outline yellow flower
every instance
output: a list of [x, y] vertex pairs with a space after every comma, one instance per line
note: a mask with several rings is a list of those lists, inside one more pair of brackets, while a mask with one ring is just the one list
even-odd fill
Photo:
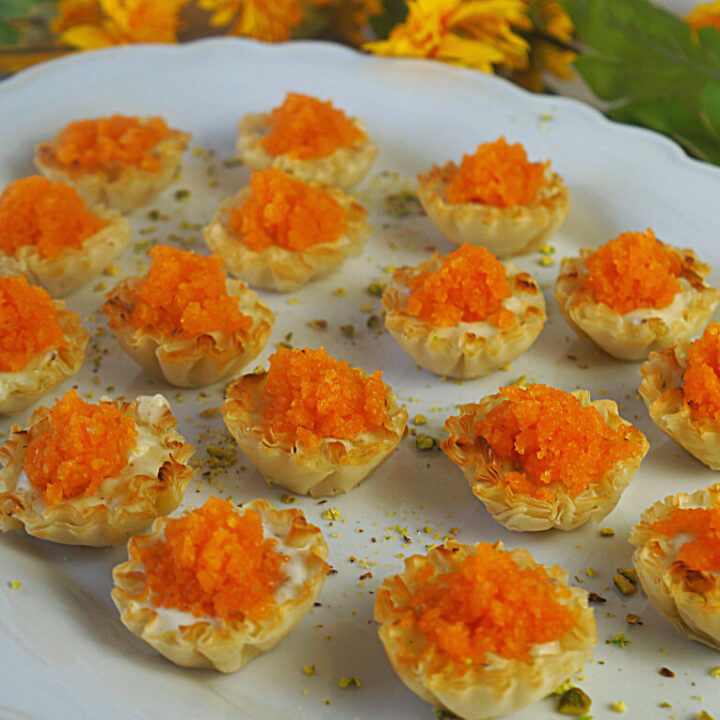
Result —
[[[570, 44], [573, 38], [574, 28], [571, 18], [556, 0], [530, 0], [530, 16], [534, 23], [535, 30], [548, 38], [555, 39], [564, 44]], [[533, 63], [541, 69], [550, 71], [554, 75], [562, 79], [570, 79], [573, 75], [570, 66], [577, 57], [576, 53], [539, 36], [532, 44]]]
[[513, 31], [513, 26], [520, 28], [529, 28], [525, 0], [408, 0], [409, 12], [405, 22], [395, 27], [387, 40], [367, 43], [362, 47], [377, 54], [397, 56], [434, 58], [445, 62], [472, 67], [491, 73], [496, 65], [502, 65], [508, 68], [524, 68], [527, 64], [528, 42]]
[[369, 17], [383, 13], [383, 5], [382, 0], [315, 0], [315, 5], [327, 8], [328, 16], [327, 28], [330, 32], [331, 39], [345, 42], [357, 47], [368, 39]]
[[702, 3], [696, 6], [686, 18], [687, 22], [693, 30], [697, 30], [701, 28], [711, 26], [720, 29], [720, 0], [714, 2]]
[[247, 36], [269, 42], [277, 42], [289, 39], [292, 28], [299, 24], [303, 17], [299, 0], [199, 0], [198, 6], [213, 13], [210, 20], [211, 24], [218, 27], [233, 23], [229, 30], [231, 34]]
[[[89, 0], [72, 0], [66, 3], [61, 3], [60, 10], [63, 11], [63, 5], [67, 5], [66, 14], [59, 16], [55, 23], [68, 28], [61, 33], [61, 40], [72, 46], [87, 50], [116, 45], [150, 42], [172, 43], [177, 41], [177, 33], [179, 22], [179, 11], [189, 0], [98, 0], [94, 3]], [[92, 5], [96, 5], [101, 13], [93, 18], [94, 22], [83, 21], [78, 24], [71, 24], [70, 16], [72, 12], [81, 14], [83, 4], [88, 13], [92, 12]]]
[[57, 14], [51, 25], [52, 32], [59, 34], [72, 27], [80, 25], [94, 25], [99, 24], [102, 20], [102, 14], [98, 0], [62, 0], [58, 3], [57, 10]]

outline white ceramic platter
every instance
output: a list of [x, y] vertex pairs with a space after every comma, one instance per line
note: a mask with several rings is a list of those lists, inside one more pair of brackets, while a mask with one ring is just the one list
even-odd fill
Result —
[[[629, 718], [693, 718], [700, 710], [719, 713], [720, 681], [709, 676], [720, 655], [678, 636], [639, 593], [626, 601], [611, 586], [614, 568], [630, 566], [629, 530], [643, 509], [665, 495], [710, 484], [717, 477], [654, 428], [636, 395], [639, 365], [615, 361], [574, 337], [565, 325], [550, 294], [558, 266], [541, 267], [538, 254], [518, 260], [545, 285], [550, 320], [535, 346], [508, 371], [459, 385], [418, 370], [386, 333], [365, 327], [369, 317], [379, 312], [379, 300], [365, 292], [370, 282], [387, 280], [389, 267], [421, 262], [433, 247], [444, 253], [452, 249], [424, 217], [394, 218], [382, 213], [383, 194], [412, 184], [415, 173], [503, 135], [526, 146], [532, 159], [550, 159], [571, 190], [572, 208], [567, 223], [553, 241], [556, 259], [586, 246], [596, 246], [625, 230], [651, 227], [668, 243], [693, 248], [716, 268], [710, 280], [720, 284], [719, 170], [687, 159], [679, 148], [657, 134], [612, 124], [577, 102], [528, 94], [494, 77], [423, 61], [388, 61], [317, 43], [292, 43], [274, 47], [226, 38], [180, 47], [132, 47], [79, 55], [30, 70], [0, 85], [0, 186], [32, 172], [32, 147], [71, 120], [114, 113], [158, 115], [194, 135], [182, 178], [155, 203], [131, 216], [137, 233], [121, 264], [125, 274], [147, 265], [147, 247], [156, 240], [204, 250], [197, 226], [206, 223], [220, 200], [248, 181], [247, 170], [222, 164], [233, 156], [237, 118], [278, 105], [289, 89], [324, 97], [364, 120], [381, 153], [359, 196], [371, 207], [375, 231], [364, 256], [347, 264], [342, 273], [288, 296], [264, 293], [278, 319], [261, 363], [290, 332], [293, 346], [325, 346], [329, 352], [369, 371], [379, 367], [413, 417], [420, 412], [429, 418], [423, 431], [443, 438], [442, 424], [458, 403], [474, 401], [523, 375], [570, 391], [581, 386], [615, 399], [649, 439], [652, 449], [615, 512], [601, 524], [615, 528], [615, 538], [601, 538], [594, 524], [569, 533], [512, 534], [497, 525], [471, 493], [459, 470], [439, 452], [419, 452], [410, 435], [388, 462], [353, 492], [322, 504], [304, 497], [295, 502], [326, 533], [336, 574], [329, 577], [317, 607], [279, 647], [230, 677], [176, 668], [124, 629], [110, 600], [111, 568], [125, 557], [125, 550], [60, 547], [15, 533], [0, 537], [0, 718], [86, 719], [239, 718], [258, 720], [433, 718], [431, 709], [402, 686], [383, 653], [372, 618], [373, 592], [384, 576], [402, 570], [402, 559], [453, 532], [463, 542], [503, 540], [508, 547], [527, 546], [539, 561], [565, 565], [583, 587], [608, 598], [596, 611], [600, 635], [595, 657], [577, 681], [593, 699], [594, 718], [612, 717], [611, 703], [625, 701]], [[99, 334], [78, 382], [81, 393], [134, 395], [162, 391], [169, 397], [184, 434], [198, 447], [199, 474], [209, 470], [207, 446], [227, 443], [220, 415], [199, 414], [221, 404], [223, 387], [181, 392], [142, 375], [108, 334]], [[240, 457], [211, 484], [202, 477], [190, 487], [183, 507], [199, 506], [211, 492], [243, 502], [262, 495], [282, 507], [282, 489], [269, 487]], [[69, 298], [69, 307], [82, 313], [90, 330], [102, 327], [102, 317], [95, 314], [114, 278], [102, 277]], [[513, 716], [513, 720], [544, 720], [557, 715], [550, 699]], [[624, 649], [604, 642], [622, 632], [632, 641]], [[358, 677], [363, 687], [339, 688], [340, 677]], [[342, 519], [332, 523], [321, 516], [330, 507], [339, 509]], [[324, 333], [307, 326], [315, 318], [329, 322]], [[356, 338], [345, 338], [339, 326], [353, 323]], [[639, 614], [643, 625], [627, 626], [627, 612]], [[149, 219], [151, 208], [169, 216], [165, 222]], [[657, 674], [662, 666], [674, 671], [674, 679]], [[185, 201], [174, 196], [178, 189], [191, 190]], [[317, 668], [314, 677], [302, 673], [309, 664]]]

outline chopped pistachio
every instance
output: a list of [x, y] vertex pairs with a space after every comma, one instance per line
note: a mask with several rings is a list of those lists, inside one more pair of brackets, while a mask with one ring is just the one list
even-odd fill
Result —
[[592, 703], [590, 697], [579, 688], [575, 687], [571, 687], [559, 697], [558, 702], [557, 711], [562, 714], [579, 716], [583, 715], [589, 711]]
[[119, 266], [115, 264], [108, 264], [103, 270], [103, 274], [107, 276], [116, 276], [119, 274], [120, 270]]
[[602, 528], [599, 533], [601, 537], [612, 537], [616, 534], [613, 528], [608, 527], [606, 528]]
[[620, 633], [611, 639], [606, 641], [606, 644], [610, 644], [618, 646], [623, 648], [631, 642], [624, 633]]
[[526, 375], [522, 375], [510, 384], [511, 386], [524, 387], [527, 385], [527, 377]]
[[423, 425], [427, 423], [427, 419], [424, 415], [420, 414], [418, 414], [413, 418], [413, 423], [416, 425]]
[[548, 267], [554, 265], [554, 261], [552, 257], [548, 256], [543, 256], [538, 262], [538, 264], [544, 267]]
[[322, 518], [328, 520], [338, 520], [342, 517], [339, 509], [335, 508], [330, 508], [322, 513]]
[[99, 292], [103, 291], [107, 289], [107, 285], [106, 283], [101, 281], [94, 286], [94, 291], [98, 291]]
[[586, 569], [586, 573], [588, 577], [593, 578], [596, 576], [596, 572], [593, 567], [589, 567]]
[[174, 192], [174, 197], [176, 201], [181, 202], [186, 201], [190, 196], [190, 190], [186, 189], [179, 189]]
[[612, 710], [619, 713], [623, 713], [627, 712], [627, 708], [626, 704], [622, 701], [616, 701], [611, 707]]
[[422, 206], [414, 193], [407, 191], [405, 192], [393, 193], [385, 196], [383, 205], [385, 214], [395, 217], [405, 217], [423, 214]]
[[614, 584], [621, 594], [625, 596], [629, 596], [635, 593], [637, 588], [635, 584], [631, 582], [628, 578], [618, 573], [614, 575], [612, 579]]
[[228, 168], [232, 168], [243, 164], [243, 161], [238, 157], [231, 157], [223, 159], [222, 163], [223, 167]]
[[353, 324], [348, 324], [346, 325], [340, 325], [340, 329], [342, 333], [345, 337], [352, 338], [355, 336], [355, 328]]
[[283, 493], [280, 498], [283, 503], [290, 504], [297, 502], [297, 498], [287, 493]]
[[552, 246], [546, 244], [539, 247], [538, 250], [541, 254], [545, 255], [549, 255], [554, 254], [555, 250], [556, 249]]
[[233, 452], [230, 450], [221, 448], [216, 445], [211, 445], [207, 447], [207, 454], [213, 457], [220, 459], [227, 459], [233, 456]]
[[703, 710], [698, 713], [697, 712], [696, 719], [699, 720], [714, 720], [714, 717], [712, 716], [704, 710]]
[[385, 285], [378, 282], [371, 282], [367, 288], [367, 292], [371, 295], [381, 297], [385, 289]]
[[630, 624], [633, 625], [642, 624], [640, 621], [640, 616], [636, 614], [632, 613], [627, 613], [626, 617], [626, 621]]
[[215, 415], [219, 410], [219, 408], [215, 407], [211, 407], [213, 408], [208, 408], [204, 410], [199, 414], [201, 418], [206, 419], [211, 417]]
[[341, 287], [334, 290], [333, 291], [333, 295], [337, 297], [345, 297], [347, 294], [347, 290]]
[[347, 688], [353, 685], [357, 687], [361, 687], [362, 685], [361, 681], [357, 678], [353, 676], [346, 677], [341, 677], [337, 685], [341, 688]]
[[289, 349], [293, 349], [293, 348], [292, 344], [288, 342], [283, 340], [276, 343], [276, 347], [279, 348]]
[[439, 445], [439, 443], [437, 439], [429, 435], [421, 434], [416, 436], [416, 449], [423, 451], [431, 450]]
[[553, 695], [557, 696], [561, 696], [566, 692], [573, 687], [571, 679], [568, 679], [564, 682], [553, 691]]
[[709, 675], [714, 678], [720, 678], [720, 666], [715, 666], [709, 671]]
[[316, 671], [315, 665], [307, 665], [309, 666], [304, 666], [302, 669], [304, 674], [308, 676], [314, 676]]
[[253, 369], [252, 374], [259, 375], [257, 374], [262, 374], [266, 371], [263, 365], [258, 365]]
[[321, 319], [315, 319], [311, 320], [308, 324], [310, 328], [320, 331], [326, 331], [328, 328], [328, 324], [327, 320]]
[[636, 570], [633, 568], [617, 568], [617, 572], [624, 577], [634, 584], [638, 584], [638, 576]]
[[9, 584], [10, 588], [13, 590], [17, 590], [21, 588], [22, 584], [22, 582], [18, 580], [12, 580]]
[[381, 323], [379, 315], [372, 314], [367, 320], [366, 324], [368, 328], [375, 328], [379, 327]]
[[159, 210], [155, 209], [151, 209], [147, 214], [148, 219], [153, 222], [157, 222], [157, 221], [161, 220], [162, 216]]

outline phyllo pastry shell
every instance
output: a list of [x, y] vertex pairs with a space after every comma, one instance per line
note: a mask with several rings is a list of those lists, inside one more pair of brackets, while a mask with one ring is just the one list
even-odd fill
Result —
[[[502, 139], [479, 146], [475, 154], [465, 156], [460, 166], [451, 161], [442, 166], [433, 165], [429, 172], [418, 174], [417, 196], [431, 220], [446, 237], [458, 245], [464, 243], [485, 247], [500, 258], [529, 253], [542, 245], [551, 234], [563, 223], [569, 210], [569, 192], [560, 176], [541, 163], [529, 163], [524, 148], [518, 144], [510, 146]], [[456, 193], [452, 190], [461, 175], [467, 177], [466, 187]]]
[[[228, 387], [226, 400], [222, 408], [225, 424], [244, 454], [268, 482], [279, 485], [299, 494], [308, 494], [314, 497], [327, 496], [350, 491], [386, 459], [398, 445], [406, 433], [407, 412], [398, 406], [391, 388], [373, 375], [370, 379], [357, 369], [350, 372], [361, 373], [361, 378], [378, 385], [374, 397], [382, 406], [374, 425], [356, 432], [332, 433], [318, 436], [300, 425], [297, 429], [277, 429], [267, 420], [268, 406], [274, 402], [267, 394], [268, 380], [276, 376], [272, 356], [270, 372], [243, 375]], [[318, 375], [303, 383], [303, 387], [338, 395], [342, 392]], [[318, 351], [277, 351], [284, 357], [291, 352], [309, 355], [314, 368], [325, 364], [328, 356], [322, 348]], [[362, 413], [357, 407], [352, 413], [355, 419]], [[346, 377], [346, 386], [352, 379]]]
[[[242, 208], [253, 196], [253, 187], [244, 187], [234, 197], [224, 201], [210, 224], [203, 229], [203, 236], [210, 250], [222, 258], [230, 272], [252, 286], [282, 292], [292, 292], [313, 279], [324, 277], [336, 271], [349, 258], [359, 256], [365, 245], [370, 229], [366, 222], [367, 211], [349, 195], [340, 189], [308, 181], [307, 186], [328, 196], [333, 205], [338, 205], [345, 217], [344, 229], [338, 239], [316, 242], [300, 249], [291, 249], [278, 244], [271, 244], [261, 249], [252, 249], [244, 240], [243, 236], [231, 229], [229, 222], [234, 210]], [[306, 229], [317, 234], [317, 224]], [[286, 182], [301, 182], [291, 179]]]
[[521, 272], [513, 263], [505, 263], [504, 268], [511, 295], [501, 300], [502, 310], [511, 320], [498, 324], [487, 321], [461, 321], [449, 326], [440, 326], [408, 311], [408, 301], [411, 295], [413, 282], [423, 273], [435, 273], [443, 267], [443, 258], [436, 256], [414, 267], [406, 267], [395, 271], [381, 299], [385, 313], [385, 326], [392, 336], [417, 365], [438, 375], [464, 379], [476, 378], [494, 371], [521, 355], [533, 344], [544, 326], [546, 314], [543, 294], [535, 280], [527, 272]]
[[11, 415], [26, 409], [66, 379], [76, 374], [82, 366], [89, 337], [88, 332], [83, 328], [80, 316], [74, 312], [66, 310], [64, 300], [52, 300], [62, 335], [62, 343], [57, 346], [49, 347], [37, 353], [19, 370], [0, 372], [0, 414]]
[[720, 512], [720, 485], [716, 484], [691, 494], [679, 493], [656, 503], [642, 514], [640, 523], [633, 528], [629, 541], [635, 548], [633, 562], [646, 595], [656, 610], [674, 625], [681, 635], [720, 651], [720, 566], [717, 561], [718, 532]]
[[[496, 520], [510, 531], [540, 531], [552, 528], [571, 530], [591, 520], [598, 522], [612, 511], [650, 447], [640, 431], [619, 416], [616, 403], [609, 399], [591, 401], [589, 392], [581, 389], [568, 394], [553, 388], [531, 385], [526, 388], [500, 387], [500, 393], [483, 398], [479, 403], [460, 406], [460, 415], [449, 418], [445, 425], [449, 436], [442, 444], [443, 451], [462, 471], [476, 496]], [[525, 402], [524, 393], [538, 413], [532, 421], [534, 409], [529, 409], [525, 426], [512, 418], [496, 420], [493, 411], [508, 402]], [[513, 433], [501, 429], [506, 423], [515, 432], [524, 432], [525, 455], [518, 454]], [[555, 438], [559, 446], [545, 449], [541, 438]], [[491, 444], [511, 452], [504, 460]], [[530, 472], [541, 477], [531, 483]], [[587, 413], [586, 408], [593, 408], [598, 413]], [[543, 398], [549, 391], [550, 395], [546, 403]], [[549, 423], [558, 424], [554, 431]]]
[[[259, 354], [268, 340], [274, 321], [272, 311], [244, 282], [225, 277], [216, 258], [202, 258], [192, 253], [183, 254], [195, 256], [188, 262], [197, 270], [191, 279], [201, 290], [201, 294], [209, 303], [202, 313], [201, 320], [209, 322], [210, 329], [197, 332], [183, 332], [185, 313], [201, 303], [193, 300], [181, 308], [183, 300], [165, 275], [161, 264], [154, 266], [155, 260], [164, 258], [163, 252], [175, 256], [183, 253], [165, 246], [156, 246], [151, 252], [154, 262], [147, 276], [127, 278], [106, 295], [107, 300], [101, 309], [122, 348], [147, 372], [179, 387], [200, 387], [234, 375]], [[178, 316], [178, 324], [171, 329], [155, 324], [138, 324], [135, 319], [137, 315], [157, 318], [152, 309], [146, 314], [138, 298], [151, 280], [155, 291], [160, 291], [159, 308], [169, 306], [171, 310], [165, 317]], [[231, 326], [230, 310], [241, 319]], [[225, 303], [224, 310], [218, 310], [214, 302], [219, 299]], [[217, 283], [211, 284], [210, 272], [218, 273]], [[218, 297], [209, 297], [211, 285], [218, 291]]]
[[[500, 717], [531, 705], [553, 691], [591, 657], [596, 638], [595, 620], [585, 591], [567, 585], [568, 573], [556, 565], [546, 567], [536, 564], [527, 550], [504, 551], [501, 543], [470, 545], [451, 542], [430, 551], [426, 557], [415, 555], [405, 560], [405, 572], [385, 579], [376, 594], [375, 619], [380, 622], [379, 635], [395, 671], [406, 686], [425, 701], [467, 720], [474, 720], [480, 716]], [[486, 577], [482, 561], [501, 568], [491, 577]], [[470, 604], [472, 581], [483, 583]], [[504, 640], [511, 636], [518, 641], [512, 651]], [[433, 584], [445, 589], [443, 595], [432, 589]], [[508, 592], [498, 582], [498, 578], [506, 579]], [[523, 587], [513, 593], [516, 581]]]
[[[676, 248], [661, 244], [665, 250], [677, 253], [677, 280], [680, 288], [664, 307], [638, 307], [623, 313], [598, 300], [586, 287], [588, 276], [587, 260], [597, 252], [590, 249], [582, 249], [579, 257], [563, 258], [554, 292], [564, 318], [578, 335], [592, 341], [610, 355], [621, 360], [637, 361], [646, 359], [650, 352], [668, 347], [678, 340], [690, 338], [700, 332], [712, 315], [720, 299], [720, 292], [705, 282], [711, 267], [699, 261], [693, 250]], [[628, 278], [620, 273], [617, 282], [626, 287], [633, 287]], [[657, 282], [657, 273], [653, 272], [648, 278], [651, 283]], [[623, 235], [641, 235], [638, 233], [627, 233]]]
[[[713, 470], [720, 470], [720, 408], [715, 408], [714, 416], [708, 416], [701, 407], [693, 408], [696, 394], [691, 395], [692, 405], [686, 396], [684, 378], [688, 369], [689, 353], [693, 346], [705, 341], [718, 346], [719, 323], [710, 323], [702, 338], [692, 343], [687, 340], [678, 341], [671, 347], [651, 354], [649, 358], [641, 367], [642, 380], [639, 390], [655, 425], [691, 454]], [[705, 372], [709, 367], [700, 367], [700, 375], [694, 383], [695, 390], [700, 392], [699, 400], [706, 400], [701, 396], [711, 397], [713, 390], [710, 378], [715, 377], [714, 384], [718, 384], [717, 373]], [[712, 407], [703, 402], [705, 410]]]
[[139, 396], [133, 402], [101, 401], [100, 405], [111, 405], [133, 420], [137, 435], [135, 443], [128, 452], [126, 464], [117, 474], [103, 479], [91, 494], [82, 493], [48, 502], [43, 491], [31, 483], [25, 470], [28, 447], [33, 440], [50, 431], [52, 424], [52, 408], [40, 407], [32, 413], [28, 430], [15, 426], [0, 450], [0, 528], [4, 532], [23, 528], [29, 535], [63, 544], [94, 546], [120, 545], [132, 535], [147, 529], [156, 517], [172, 512], [181, 502], [185, 489], [194, 472], [188, 463], [194, 449], [176, 431], [176, 421], [164, 396]]
[[[169, 128], [161, 118], [135, 118], [116, 115], [111, 117], [74, 122], [59, 131], [52, 141], [36, 145], [34, 163], [38, 170], [49, 179], [72, 184], [90, 206], [104, 205], [125, 214], [148, 203], [171, 183], [178, 175], [183, 154], [189, 144], [190, 134]], [[108, 152], [108, 143], [117, 145], [117, 152]], [[135, 147], [129, 149], [127, 144], [133, 135]], [[97, 139], [105, 139], [105, 143], [99, 143]]]
[[82, 199], [70, 185], [53, 182], [40, 176], [29, 176], [15, 181], [5, 188], [0, 199], [0, 274], [24, 275], [31, 283], [43, 287], [54, 297], [64, 296], [85, 284], [119, 256], [130, 241], [132, 229], [128, 221], [117, 212], [103, 207], [90, 210]]
[[[233, 511], [241, 515], [251, 511], [261, 517], [264, 543], [270, 541], [273, 551], [282, 554], [286, 559], [265, 611], [254, 616], [252, 612], [232, 609], [223, 616], [198, 613], [157, 604], [148, 577], [147, 567], [142, 561], [142, 552], [151, 545], [166, 540], [173, 520], [161, 518], [156, 521], [150, 534], [132, 538], [128, 546], [130, 560], [114, 568], [112, 597], [126, 627], [174, 663], [186, 667], [211, 668], [224, 673], [234, 672], [256, 656], [271, 649], [291, 631], [312, 607], [321, 590], [329, 567], [325, 561], [328, 549], [320, 529], [308, 523], [300, 509], [273, 510], [267, 500], [254, 500]], [[227, 596], [234, 591], [229, 580], [222, 590]], [[199, 512], [203, 511], [214, 503], [229, 503], [212, 498]], [[183, 574], [193, 584], [192, 570]], [[222, 569], [219, 565], [212, 568], [213, 576]], [[221, 603], [219, 598], [213, 604], [216, 609]], [[199, 511], [192, 511], [188, 516], [197, 515]]]
[[[295, 93], [290, 93], [283, 104], [270, 113], [246, 115], [239, 121], [237, 147], [239, 156], [250, 171], [262, 170], [272, 167], [283, 170], [300, 178], [348, 189], [356, 184], [366, 175], [378, 152], [377, 147], [369, 138], [364, 123], [356, 118], [348, 118], [329, 103]], [[296, 137], [299, 144], [280, 153], [270, 152], [267, 148], [267, 139], [276, 126], [274, 119], [278, 119], [284, 134]], [[341, 126], [339, 133], [333, 132], [328, 140], [322, 136], [329, 125], [331, 132]], [[297, 125], [293, 113], [297, 118]]]

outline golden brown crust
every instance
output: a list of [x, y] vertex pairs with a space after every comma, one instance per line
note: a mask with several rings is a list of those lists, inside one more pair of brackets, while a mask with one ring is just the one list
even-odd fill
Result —
[[37, 354], [21, 371], [0, 373], [0, 415], [12, 415], [27, 408], [62, 382], [79, 371], [84, 361], [86, 347], [89, 340], [89, 333], [83, 328], [81, 317], [76, 313], [65, 309], [65, 302], [61, 300], [53, 300], [54, 304], [67, 346], [59, 349], [49, 349]]
[[641, 367], [642, 380], [639, 390], [654, 423], [664, 432], [692, 455], [714, 470], [720, 470], [720, 421], [709, 418], [694, 418], [691, 408], [685, 401], [683, 390], [683, 378], [687, 363], [687, 354], [690, 343], [689, 339], [676, 342], [671, 348], [651, 353], [650, 357]]
[[263, 410], [266, 401], [263, 394], [267, 373], [243, 375], [228, 387], [226, 400], [222, 408], [225, 423], [244, 454], [268, 482], [279, 485], [299, 494], [308, 494], [314, 497], [333, 495], [353, 489], [392, 453], [406, 433], [407, 411], [398, 407], [390, 386], [385, 385], [387, 407], [385, 424], [381, 427], [352, 439], [321, 438], [318, 449], [310, 449], [289, 435], [276, 435], [265, 424]]
[[667, 247], [679, 253], [682, 263], [681, 281], [683, 288], [669, 308], [660, 309], [644, 308], [623, 315], [596, 300], [582, 288], [587, 276], [586, 260], [595, 250], [582, 249], [579, 257], [563, 259], [554, 292], [564, 318], [570, 326], [579, 336], [592, 341], [613, 357], [623, 360], [634, 361], [644, 360], [653, 351], [668, 347], [677, 340], [691, 338], [705, 327], [720, 300], [720, 291], [704, 283], [711, 267], [700, 261], [692, 250]]
[[619, 417], [616, 403], [608, 399], [591, 401], [589, 391], [577, 390], [572, 393], [584, 408], [591, 405], [596, 408], [610, 429], [624, 428], [640, 440], [641, 448], [638, 454], [616, 462], [604, 476], [575, 497], [571, 496], [564, 485], [558, 484], [547, 486], [556, 494], [553, 502], [541, 500], [528, 494], [515, 492], [504, 480], [505, 474], [513, 470], [512, 464], [499, 459], [487, 443], [476, 436], [475, 427], [495, 407], [505, 400], [500, 394], [487, 396], [478, 403], [460, 406], [461, 414], [445, 421], [449, 436], [442, 444], [442, 448], [451, 460], [462, 470], [474, 493], [494, 518], [506, 528], [517, 531], [540, 531], [552, 528], [571, 530], [591, 520], [598, 522], [611, 512], [639, 466], [649, 447], [646, 439], [633, 425]]
[[101, 309], [122, 348], [144, 369], [151, 374], [179, 387], [201, 387], [229, 377], [237, 373], [261, 352], [267, 341], [274, 323], [274, 316], [269, 308], [245, 283], [226, 277], [226, 286], [229, 296], [238, 298], [238, 307], [241, 312], [253, 319], [253, 326], [247, 331], [239, 330], [230, 335], [221, 331], [216, 331], [195, 337], [167, 337], [147, 328], [135, 328], [130, 322], [129, 318], [135, 303], [135, 288], [142, 278], [136, 276], [127, 278], [106, 295], [107, 300]]
[[681, 635], [704, 644], [716, 650], [720, 650], [720, 578], [716, 572], [699, 571], [691, 569], [684, 563], [676, 560], [679, 544], [674, 538], [662, 535], [652, 528], [653, 523], [667, 518], [674, 508], [711, 508], [720, 506], [720, 483], [690, 494], [682, 493], [667, 497], [642, 513], [640, 523], [633, 528], [629, 540], [636, 549], [633, 555], [633, 562], [646, 595], [657, 611], [673, 624]]
[[[243, 506], [243, 510], [252, 509], [261, 515], [264, 525], [287, 547], [295, 549], [303, 565], [303, 571], [307, 578], [301, 587], [287, 599], [277, 604], [266, 618], [255, 622], [243, 618], [228, 620], [189, 617], [186, 625], [163, 621], [163, 609], [153, 605], [142, 565], [132, 559], [114, 568], [113, 575], [115, 586], [111, 593], [124, 625], [174, 663], [186, 667], [211, 668], [225, 673], [234, 672], [258, 654], [269, 650], [285, 637], [312, 607], [323, 585], [329, 567], [325, 561], [329, 551], [320, 529], [306, 521], [302, 511], [295, 509], [275, 511], [266, 500], [254, 500]], [[132, 538], [130, 544], [151, 542], [163, 532], [168, 519], [160, 518], [155, 523], [149, 535]]]
[[[81, 495], [48, 505], [39, 491], [31, 485], [22, 468], [27, 446], [34, 435], [45, 430], [50, 424], [50, 408], [41, 407], [34, 411], [27, 430], [14, 426], [9, 438], [0, 449], [0, 531], [23, 529], [30, 535], [62, 544], [96, 546], [124, 544], [131, 535], [144, 531], [157, 516], [172, 512], [182, 501], [184, 491], [194, 472], [188, 463], [194, 449], [176, 431], [176, 422], [165, 399], [158, 395], [153, 398], [140, 397], [131, 402], [114, 401], [115, 406], [134, 419], [139, 433], [138, 443], [126, 466], [117, 478], [107, 478], [93, 495]], [[148, 449], [140, 453], [141, 437], [148, 443]]]
[[[414, 626], [401, 622], [407, 612], [409, 599], [421, 582], [420, 572], [425, 563], [419, 555], [406, 559], [404, 572], [385, 579], [376, 594], [375, 619], [380, 622], [379, 635], [393, 667], [405, 685], [423, 699], [468, 720], [475, 720], [479, 714], [497, 717], [510, 713], [532, 704], [551, 692], [576, 671], [591, 657], [596, 635], [594, 616], [587, 603], [587, 594], [580, 589], [567, 586], [568, 573], [556, 565], [545, 568], [549, 576], [557, 584], [567, 588], [569, 595], [560, 600], [579, 617], [574, 627], [554, 642], [534, 647], [530, 663], [489, 655], [486, 665], [460, 666], [436, 647], [429, 646], [426, 636]], [[440, 574], [455, 570], [465, 558], [474, 551], [474, 546], [451, 542], [429, 551], [427, 558]], [[529, 552], [518, 548], [510, 553], [519, 568], [538, 567]], [[503, 544], [495, 543], [501, 550]]]
[[465, 243], [485, 247], [500, 258], [529, 253], [540, 247], [564, 221], [570, 206], [569, 193], [560, 176], [553, 172], [548, 172], [545, 185], [541, 188], [535, 201], [529, 205], [520, 205], [508, 208], [500, 208], [479, 203], [448, 203], [445, 194], [446, 188], [458, 168], [452, 161], [441, 167], [434, 165], [429, 172], [418, 174], [417, 196], [431, 220], [446, 237], [458, 245]]
[[49, 179], [73, 185], [89, 206], [106, 206], [123, 213], [128, 213], [137, 208], [148, 203], [174, 180], [179, 171], [183, 154], [189, 143], [191, 136], [187, 133], [172, 129], [167, 138], [159, 143], [153, 152], [161, 164], [160, 170], [153, 172], [134, 166], [117, 163], [110, 167], [92, 171], [70, 169], [58, 162], [56, 154], [61, 132], [50, 142], [41, 143], [36, 146], [34, 162], [37, 169]]
[[203, 236], [211, 251], [222, 258], [231, 273], [252, 286], [282, 292], [292, 292], [313, 279], [321, 278], [338, 270], [347, 259], [361, 254], [371, 229], [366, 222], [366, 210], [349, 195], [341, 190], [310, 181], [312, 186], [321, 188], [345, 209], [347, 216], [347, 229], [345, 234], [335, 242], [319, 243], [301, 251], [293, 251], [277, 246], [271, 246], [261, 252], [253, 251], [243, 243], [242, 239], [230, 233], [227, 226], [232, 208], [242, 205], [251, 194], [250, 187], [242, 188], [236, 195], [223, 203], [210, 224], [203, 229]]
[[116, 211], [105, 208], [95, 208], [94, 214], [110, 223], [85, 240], [80, 248], [66, 248], [58, 256], [51, 258], [42, 257], [34, 245], [21, 246], [14, 255], [0, 254], [0, 274], [24, 275], [30, 283], [42, 286], [52, 297], [62, 297], [72, 292], [88, 282], [105, 267], [119, 257], [131, 239], [132, 229], [128, 221]]
[[516, 321], [511, 327], [499, 329], [486, 322], [463, 323], [447, 328], [437, 327], [406, 312], [410, 280], [422, 272], [435, 272], [442, 266], [442, 258], [437, 256], [415, 267], [402, 268], [395, 272], [383, 295], [382, 301], [385, 312], [385, 326], [393, 337], [418, 366], [436, 374], [455, 378], [470, 379], [493, 372], [519, 356], [531, 346], [541, 332], [546, 318], [544, 297], [538, 285], [528, 273], [522, 272], [512, 263], [505, 264], [513, 295], [502, 304], [516, 313]]
[[327, 157], [303, 160], [284, 155], [272, 156], [260, 144], [261, 139], [269, 132], [269, 114], [249, 114], [239, 120], [237, 147], [239, 155], [246, 166], [254, 171], [274, 167], [290, 173], [302, 179], [315, 181], [347, 190], [356, 184], [366, 175], [378, 152], [377, 148], [369, 138], [364, 124], [359, 119], [350, 118], [354, 125], [363, 133], [364, 137], [351, 146], [340, 148]]

